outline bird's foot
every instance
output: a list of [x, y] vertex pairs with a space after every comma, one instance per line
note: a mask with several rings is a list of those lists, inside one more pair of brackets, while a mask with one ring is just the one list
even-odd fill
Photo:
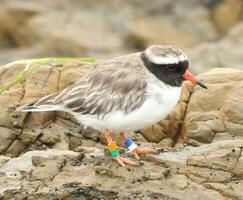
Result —
[[127, 165], [136, 166], [140, 166], [141, 164], [135, 161], [130, 160], [127, 158], [123, 157], [119, 155], [115, 157], [112, 158], [115, 160], [122, 166], [125, 166], [127, 163]]
[[107, 130], [107, 132], [105, 132], [105, 136], [108, 144], [108, 148], [110, 151], [112, 158], [118, 162], [121, 166], [125, 166], [126, 164], [134, 166], [138, 166], [141, 164], [135, 161], [130, 160], [127, 158], [122, 157], [119, 153], [119, 151], [117, 145], [112, 139], [110, 134]]
[[140, 159], [140, 155], [147, 154], [157, 154], [161, 153], [157, 150], [150, 148], [144, 148], [138, 147], [132, 151], [132, 153], [138, 161]]
[[138, 147], [131, 138], [128, 138], [125, 133], [121, 133], [121, 136], [124, 140], [124, 145], [128, 148], [128, 152], [130, 152], [134, 155], [137, 160], [141, 159], [140, 158], [140, 155], [145, 154], [157, 154], [161, 153], [157, 150], [150, 148], [146, 148]]

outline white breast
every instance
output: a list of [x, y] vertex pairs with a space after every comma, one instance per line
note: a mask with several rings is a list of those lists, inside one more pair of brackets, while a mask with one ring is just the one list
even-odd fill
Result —
[[156, 83], [152, 82], [147, 85], [146, 93], [147, 97], [143, 105], [139, 108], [125, 115], [122, 111], [117, 110], [110, 113], [105, 116], [104, 119], [98, 119], [98, 117], [89, 115], [78, 116], [73, 113], [76, 118], [83, 124], [85, 125], [101, 131], [108, 129], [114, 132], [128, 132], [138, 130], [152, 125], [158, 122], [169, 113], [171, 109], [175, 106], [178, 101], [180, 95], [181, 87], [173, 87], [165, 85], [161, 83]]

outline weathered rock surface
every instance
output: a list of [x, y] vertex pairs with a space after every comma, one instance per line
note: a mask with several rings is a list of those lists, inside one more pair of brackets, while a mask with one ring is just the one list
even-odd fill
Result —
[[232, 140], [230, 141], [222, 141], [196, 148], [189, 147], [178, 150], [170, 150], [167, 152], [162, 152], [158, 155], [148, 156], [144, 157], [143, 165], [139, 167], [121, 167], [109, 158], [104, 155], [104, 151], [96, 148], [81, 148], [79, 152], [75, 152], [68, 150], [31, 151], [24, 154], [17, 158], [0, 157], [0, 195], [1, 199], [93, 199], [173, 199], [182, 200], [186, 199], [219, 200], [230, 199], [239, 200], [243, 198], [242, 188], [243, 186], [243, 175], [242, 170], [243, 168], [242, 157], [243, 140]]
[[202, 94], [204, 92], [198, 88], [194, 90], [194, 91], [190, 97], [189, 102], [187, 106], [183, 124], [182, 127], [182, 135], [185, 141], [189, 141], [190, 139], [199, 141], [204, 143], [208, 143], [213, 140], [222, 139], [220, 138], [229, 139], [232, 137], [238, 137], [242, 138], [243, 134], [243, 123], [242, 119], [243, 103], [242, 99], [243, 75], [243, 71], [234, 69], [226, 69], [222, 70], [220, 68], [214, 69], [206, 73], [202, 74], [203, 79], [208, 83], [209, 88], [206, 93]]

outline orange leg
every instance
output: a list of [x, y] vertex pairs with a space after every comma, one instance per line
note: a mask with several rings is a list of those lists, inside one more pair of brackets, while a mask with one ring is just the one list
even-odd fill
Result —
[[[114, 157], [112, 158], [117, 161], [121, 166], [125, 166], [125, 164], [131, 165], [134, 166], [139, 166], [140, 164], [136, 162], [123, 157], [119, 155], [117, 155]], [[106, 129], [105, 136], [105, 137], [107, 141], [108, 145], [114, 143], [114, 141], [112, 139], [110, 132], [107, 130]]]
[[[137, 147], [133, 150], [132, 151], [132, 152], [136, 159], [140, 159], [140, 156], [138, 155], [145, 154], [157, 154], [160, 152], [156, 150], [151, 148], [145, 148]], [[126, 140], [128, 139], [128, 136], [124, 133], [120, 133], [121, 138], [125, 141]]]

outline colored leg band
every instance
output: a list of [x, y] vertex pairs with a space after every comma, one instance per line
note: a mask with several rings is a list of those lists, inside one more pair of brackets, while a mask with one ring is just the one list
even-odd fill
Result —
[[124, 145], [128, 148], [128, 152], [133, 152], [138, 146], [134, 143], [132, 139], [129, 138], [124, 141]]
[[118, 148], [116, 143], [115, 142], [111, 142], [113, 143], [108, 144], [108, 148], [110, 151], [112, 157], [117, 157], [115, 156], [119, 155], [119, 150], [116, 148]]
[[132, 139], [128, 138], [124, 141], [124, 145], [128, 148], [131, 144], [132, 146], [132, 143], [134, 143]]
[[113, 150], [117, 149], [117, 144], [115, 142], [111, 142], [113, 143], [108, 144], [108, 147], [110, 151]]
[[117, 157], [115, 156], [119, 155], [119, 153], [118, 149], [114, 149], [116, 150], [111, 150], [110, 152], [112, 157]]

